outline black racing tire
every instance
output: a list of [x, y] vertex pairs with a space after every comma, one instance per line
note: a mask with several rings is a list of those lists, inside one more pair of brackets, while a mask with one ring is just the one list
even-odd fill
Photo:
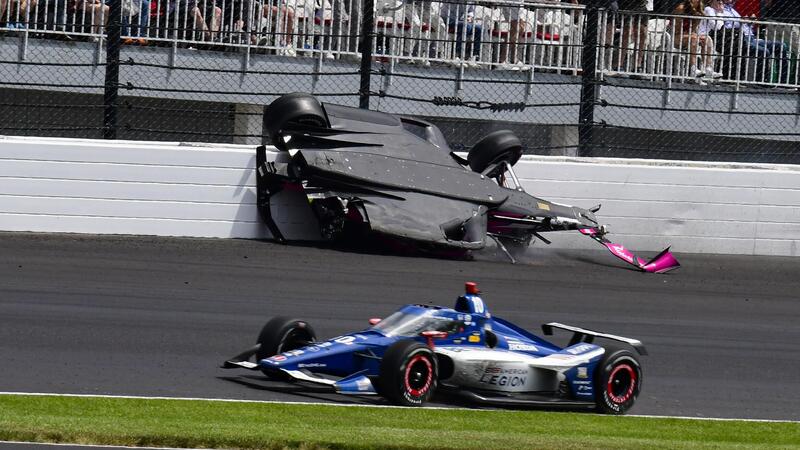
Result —
[[[316, 341], [316, 336], [312, 327], [306, 322], [301, 320], [284, 317], [274, 317], [266, 323], [259, 334], [257, 341], [260, 346], [256, 353], [256, 362], [269, 357], [285, 352], [306, 346], [310, 343]], [[282, 378], [279, 374], [261, 369], [263, 373], [272, 378]]]
[[386, 351], [380, 363], [379, 393], [393, 403], [402, 406], [421, 406], [431, 398], [436, 389], [438, 380], [437, 361], [435, 354], [430, 348], [418, 342], [411, 340], [402, 340], [390, 345]]
[[595, 401], [598, 412], [606, 414], [620, 415], [626, 413], [634, 404], [641, 390], [642, 384], [642, 371], [640, 362], [634, 353], [626, 349], [609, 346], [605, 346], [606, 353], [595, 371]]
[[265, 109], [263, 119], [263, 128], [269, 137], [272, 144], [281, 150], [286, 150], [285, 143], [280, 137], [282, 131], [288, 126], [310, 126], [318, 128], [328, 128], [329, 124], [324, 110], [321, 104], [314, 96], [304, 93], [291, 93], [282, 96], [270, 103]]
[[[507, 161], [512, 166], [522, 157], [522, 144], [518, 137], [510, 130], [499, 130], [489, 134], [476, 143], [469, 151], [467, 160], [472, 171], [481, 173], [493, 164], [502, 161]], [[490, 178], [499, 174], [490, 174]]]

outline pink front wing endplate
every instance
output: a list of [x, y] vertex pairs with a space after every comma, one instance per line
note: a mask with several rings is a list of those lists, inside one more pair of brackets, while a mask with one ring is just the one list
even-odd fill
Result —
[[578, 229], [581, 233], [590, 237], [607, 248], [613, 255], [645, 272], [652, 273], [664, 273], [679, 268], [680, 264], [670, 251], [669, 247], [661, 252], [649, 261], [643, 260], [619, 244], [614, 243], [605, 238], [604, 233], [600, 230], [596, 228], [587, 228], [583, 229]]

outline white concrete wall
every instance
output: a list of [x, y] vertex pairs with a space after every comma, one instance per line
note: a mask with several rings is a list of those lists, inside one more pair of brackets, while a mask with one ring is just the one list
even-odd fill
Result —
[[[237, 238], [260, 238], [269, 236], [256, 213], [254, 183], [254, 149], [242, 146], [191, 146], [172, 143], [114, 142], [84, 140], [0, 137], [0, 230]], [[718, 164], [550, 157], [525, 157], [515, 168], [526, 190], [545, 199], [587, 207], [600, 203], [604, 204], [598, 215], [611, 229], [613, 240], [635, 250], [658, 250], [670, 244], [676, 252], [701, 252], [797, 256], [800, 252], [800, 166]], [[576, 233], [551, 233], [548, 237], [559, 247], [592, 247], [596, 244]], [[306, 228], [293, 217], [278, 218], [301, 229]]]
[[[632, 249], [656, 250], [667, 245], [680, 252], [748, 254], [798, 256], [800, 252], [800, 168], [796, 166], [710, 163], [680, 163], [671, 161], [559, 158], [527, 158], [518, 163], [516, 171], [527, 191], [554, 201], [588, 207], [598, 203], [603, 205], [597, 216], [609, 226], [613, 239]], [[554, 244], [567, 247], [587, 247], [587, 243], [554, 234]]]
[[0, 138], [0, 229], [7, 231], [27, 231], [217, 237], [262, 237], [265, 233], [259, 222], [255, 205], [254, 172], [246, 169], [254, 166], [254, 150], [242, 147], [192, 147], [173, 144], [30, 138]]

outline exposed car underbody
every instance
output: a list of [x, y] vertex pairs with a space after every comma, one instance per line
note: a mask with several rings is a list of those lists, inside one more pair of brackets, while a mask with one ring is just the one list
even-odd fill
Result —
[[491, 133], [474, 147], [466, 160], [452, 151], [437, 127], [418, 119], [330, 104], [321, 105], [313, 97], [291, 94], [275, 101], [265, 111], [265, 124], [279, 152], [274, 161], [267, 161], [265, 146], [257, 148], [257, 205], [273, 237], [279, 241], [287, 240], [284, 232], [274, 219], [274, 205], [276, 197], [291, 192], [298, 201], [307, 203], [318, 222], [321, 240], [334, 240], [364, 232], [410, 242], [422, 248], [469, 250], [483, 249], [489, 237], [514, 261], [506, 246], [525, 247], [535, 238], [550, 243], [541, 233], [576, 229], [607, 247], [614, 255], [643, 271], [661, 273], [677, 268], [679, 264], [667, 249], [650, 261], [645, 261], [606, 239], [606, 227], [599, 223], [595, 215], [600, 206], [587, 209], [551, 202], [526, 193], [512, 169], [522, 152], [520, 141], [509, 131]]

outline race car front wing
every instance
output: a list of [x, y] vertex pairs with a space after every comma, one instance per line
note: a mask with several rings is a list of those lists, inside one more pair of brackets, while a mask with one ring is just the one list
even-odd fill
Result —
[[[365, 395], [376, 395], [377, 392], [369, 377], [365, 375], [365, 371], [356, 372], [346, 377], [336, 380], [319, 376], [307, 370], [300, 369], [278, 368], [271, 368], [270, 370], [278, 371], [297, 381], [303, 381], [332, 387], [338, 394]], [[230, 359], [225, 361], [220, 367], [226, 369], [242, 368], [249, 370], [261, 370], [260, 363], [248, 360], [255, 355], [260, 348], [260, 344], [257, 344], [252, 347]]]

